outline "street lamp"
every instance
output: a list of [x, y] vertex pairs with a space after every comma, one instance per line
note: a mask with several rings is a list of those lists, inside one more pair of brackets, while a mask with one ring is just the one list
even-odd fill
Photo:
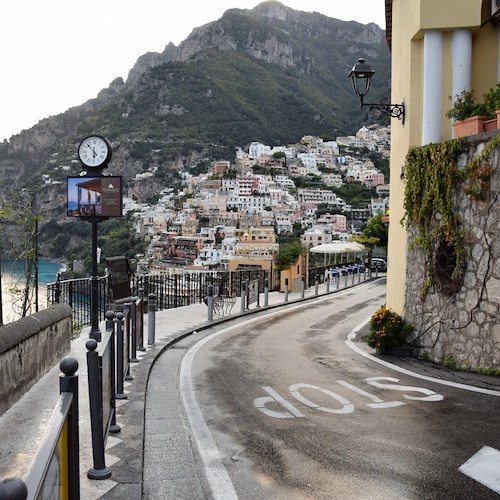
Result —
[[389, 116], [401, 120], [403, 125], [405, 120], [405, 108], [404, 103], [400, 104], [370, 103], [363, 103], [364, 97], [369, 91], [371, 80], [376, 71], [371, 69], [370, 65], [366, 63], [365, 59], [361, 58], [360, 57], [347, 76], [351, 79], [354, 92], [360, 97], [360, 107], [368, 106], [372, 109], [376, 109]]

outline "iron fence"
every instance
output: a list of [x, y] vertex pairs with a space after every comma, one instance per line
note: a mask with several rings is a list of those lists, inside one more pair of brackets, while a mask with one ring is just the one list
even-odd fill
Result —
[[[241, 286], [242, 281], [252, 281], [258, 279], [259, 283], [259, 292], [263, 292], [265, 279], [269, 277], [267, 272], [261, 269], [243, 269], [235, 271], [189, 271], [157, 275], [133, 275], [131, 279], [131, 290], [134, 295], [146, 298], [151, 293], [155, 293], [157, 302], [157, 310], [162, 310], [186, 306], [202, 302], [208, 294], [208, 286], [212, 285], [215, 296], [240, 296]], [[91, 294], [91, 282], [89, 277], [80, 279], [62, 280], [47, 285], [47, 294], [48, 306], [64, 302], [73, 308], [73, 323], [82, 326], [91, 324], [90, 310]], [[112, 287], [108, 276], [100, 277], [98, 282], [99, 290], [98, 317], [100, 322], [104, 320], [106, 311], [110, 308], [113, 303]]]

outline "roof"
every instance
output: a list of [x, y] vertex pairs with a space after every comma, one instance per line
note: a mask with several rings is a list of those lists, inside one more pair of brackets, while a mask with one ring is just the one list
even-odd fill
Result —
[[385, 0], [385, 5], [386, 27], [386, 40], [390, 50], [391, 50], [392, 40], [392, 10], [393, 0]]

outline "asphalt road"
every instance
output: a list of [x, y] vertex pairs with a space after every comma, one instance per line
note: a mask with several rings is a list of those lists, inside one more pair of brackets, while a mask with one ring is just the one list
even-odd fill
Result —
[[186, 353], [181, 370], [181, 383], [189, 420], [213, 489], [217, 498], [262, 499], [478, 499], [500, 498], [497, 493], [458, 469], [481, 449], [500, 450], [500, 397], [440, 384], [432, 376], [441, 377], [439, 370], [425, 367], [426, 380], [398, 372], [360, 352], [371, 353], [358, 339], [346, 343], [349, 336], [384, 302], [385, 284], [380, 280], [281, 311], [268, 312], [260, 318], [248, 317], [232, 327], [220, 326], [216, 331], [190, 339], [194, 346]]

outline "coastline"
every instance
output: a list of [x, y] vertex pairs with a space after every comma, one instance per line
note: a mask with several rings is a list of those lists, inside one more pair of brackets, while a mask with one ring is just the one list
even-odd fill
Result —
[[[22, 299], [23, 279], [22, 281], [23, 274], [22, 263], [17, 264], [10, 261], [5, 261], [2, 263], [1, 286], [1, 298], [2, 302], [1, 307], [3, 324], [11, 323], [20, 319], [20, 314], [17, 310], [16, 303], [20, 303]], [[57, 281], [57, 274], [66, 269], [65, 264], [55, 260], [43, 258], [39, 260], [38, 304], [38, 309], [41, 310], [47, 308], [47, 284]], [[33, 288], [31, 295], [30, 308], [30, 314], [34, 313], [36, 308], [35, 301], [35, 292]]]

